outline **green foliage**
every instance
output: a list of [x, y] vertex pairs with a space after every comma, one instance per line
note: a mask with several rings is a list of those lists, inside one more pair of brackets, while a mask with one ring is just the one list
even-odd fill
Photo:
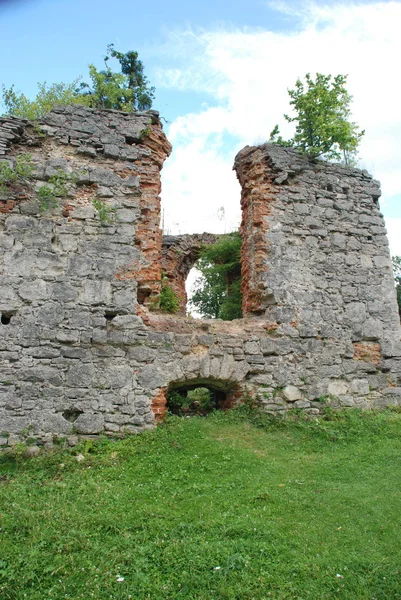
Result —
[[[137, 110], [146, 110], [151, 108], [155, 90], [149, 83], [144, 73], [143, 63], [138, 58], [138, 54], [135, 50], [122, 53], [114, 49], [114, 44], [108, 44], [105, 60], [105, 68], [99, 71], [93, 64], [89, 64], [89, 73], [91, 80], [91, 84], [81, 83], [78, 90], [89, 102], [90, 106], [96, 108], [115, 109], [130, 112]], [[110, 59], [115, 59], [119, 62], [121, 73], [114, 72], [109, 65]]]
[[[335, 600], [400, 599], [400, 528], [399, 510], [401, 431], [401, 413], [386, 410], [380, 413], [362, 413], [353, 409], [318, 419], [266, 418], [263, 424], [248, 406], [226, 412], [215, 411], [206, 418], [169, 418], [167, 424], [149, 432], [114, 441], [105, 438], [61, 451], [57, 448], [30, 459], [3, 454], [0, 458], [1, 553], [0, 562], [0, 597], [6, 599], [112, 599], [193, 600], [293, 600]], [[80, 463], [75, 459], [78, 453], [85, 457]]]
[[190, 301], [190, 305], [196, 309], [203, 317], [212, 318], [220, 318], [226, 320], [241, 318], [242, 314], [241, 271], [240, 257], [242, 240], [238, 231], [223, 236], [215, 243], [204, 248], [198, 261], [195, 266], [202, 273], [202, 277], [195, 281], [195, 291]]
[[283, 115], [287, 122], [296, 122], [296, 128], [295, 137], [286, 141], [280, 136], [278, 124], [276, 125], [270, 135], [270, 141], [281, 145], [293, 147], [313, 158], [323, 157], [328, 160], [338, 160], [342, 158], [345, 164], [352, 166], [355, 162], [356, 152], [361, 138], [364, 134], [355, 123], [349, 121], [352, 97], [347, 91], [345, 86], [347, 78], [346, 74], [334, 76], [317, 73], [314, 81], [308, 72], [305, 78], [306, 85], [298, 78], [294, 89], [288, 91], [290, 98], [290, 104], [296, 113], [294, 117]]
[[[48, 86], [46, 82], [38, 83], [38, 92], [35, 99], [31, 101], [22, 93], [15, 91], [14, 86], [7, 88], [3, 85], [2, 98], [6, 109], [6, 113], [14, 116], [31, 120], [41, 119], [55, 105], [80, 104], [94, 108], [116, 109], [131, 112], [135, 110], [146, 110], [151, 108], [155, 90], [149, 83], [144, 73], [144, 68], [135, 50], [122, 53], [114, 49], [114, 45], [110, 43], [107, 47], [107, 53], [104, 60], [105, 66], [104, 70], [99, 70], [92, 64], [88, 66], [91, 83], [82, 82], [80, 77], [71, 83], [59, 83]], [[115, 59], [119, 64], [120, 72], [114, 72], [109, 65], [110, 59]]]
[[14, 184], [19, 183], [25, 184], [32, 177], [34, 168], [30, 154], [24, 154], [17, 157], [13, 166], [11, 166], [9, 160], [0, 161], [0, 194], [6, 194], [10, 191], [10, 187]]
[[167, 405], [170, 411], [174, 414], [181, 415], [185, 415], [189, 414], [193, 415], [198, 414], [204, 414], [216, 408], [216, 403], [214, 395], [208, 388], [203, 387], [199, 387], [192, 390], [183, 390], [179, 391], [175, 389], [171, 390], [168, 394]]
[[160, 294], [158, 300], [158, 306], [161, 311], [169, 313], [177, 313], [179, 309], [179, 299], [168, 282], [167, 278], [163, 276], [162, 278]]
[[8, 90], [3, 84], [2, 91], [3, 104], [6, 106], [6, 113], [21, 118], [25, 118], [31, 120], [37, 120], [41, 118], [52, 109], [54, 105], [81, 104], [90, 105], [89, 100], [81, 94], [77, 94], [77, 86], [80, 84], [78, 79], [69, 84], [62, 83], [47, 85], [47, 82], [38, 83], [38, 91], [36, 97], [33, 101], [29, 100], [23, 93], [17, 93], [12, 85]]
[[67, 184], [75, 181], [74, 175], [68, 174], [59, 167], [56, 174], [49, 177], [48, 184], [44, 184], [39, 187], [37, 191], [37, 194], [40, 201], [40, 209], [43, 211], [57, 207], [60, 199], [68, 196], [68, 189]]
[[397, 299], [400, 317], [401, 319], [401, 256], [393, 256], [392, 259], [394, 278], [396, 285]]
[[117, 219], [116, 208], [108, 206], [104, 201], [96, 197], [92, 201], [93, 206], [97, 212], [101, 225], [105, 225], [114, 223]]

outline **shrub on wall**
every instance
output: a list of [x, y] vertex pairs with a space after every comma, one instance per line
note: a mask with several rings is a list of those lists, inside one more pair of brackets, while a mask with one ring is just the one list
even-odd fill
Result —
[[179, 309], [179, 299], [165, 277], [162, 277], [161, 291], [159, 297], [159, 307], [161, 311], [169, 313], [177, 313]]

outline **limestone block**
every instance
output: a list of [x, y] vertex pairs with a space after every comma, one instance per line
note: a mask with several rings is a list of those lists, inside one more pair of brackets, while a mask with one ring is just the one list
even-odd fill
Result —
[[388, 397], [397, 398], [401, 401], [401, 387], [390, 387], [388, 388], [383, 390], [382, 394]]
[[36, 220], [32, 217], [25, 216], [19, 215], [10, 215], [7, 219], [5, 226], [5, 231], [8, 233], [16, 233], [20, 234], [23, 232], [31, 231], [35, 230], [36, 226]]
[[181, 365], [187, 379], [190, 379], [199, 377], [201, 360], [203, 360], [201, 356], [188, 355], [190, 356], [185, 356], [181, 363]]
[[74, 363], [69, 367], [66, 378], [66, 383], [68, 387], [78, 388], [77, 387], [89, 388], [92, 386], [93, 382], [96, 372], [95, 366], [91, 363], [83, 363], [74, 361]]
[[140, 186], [140, 181], [139, 177], [134, 176], [130, 176], [124, 179], [123, 180], [123, 186], [131, 188], [139, 188]]
[[113, 367], [105, 368], [102, 372], [98, 374], [97, 379], [97, 385], [106, 388], [132, 388], [133, 373], [129, 366], [123, 365], [114, 365]]
[[351, 302], [345, 306], [345, 315], [349, 321], [349, 322], [358, 324], [364, 322], [366, 319], [366, 307], [364, 303], [358, 302]]
[[369, 394], [369, 381], [366, 379], [355, 379], [351, 381], [350, 390], [352, 392], [358, 394], [365, 395]]
[[45, 300], [49, 298], [50, 293], [50, 289], [48, 284], [42, 279], [34, 279], [36, 280], [23, 282], [18, 288], [18, 293], [20, 297], [24, 300], [32, 301]]
[[64, 316], [64, 311], [61, 305], [55, 302], [46, 302], [37, 310], [36, 317], [36, 324], [52, 328], [58, 325], [63, 320]]
[[118, 158], [120, 155], [120, 147], [115, 144], [105, 144], [104, 149], [104, 156], [107, 158]]
[[147, 363], [152, 362], [156, 355], [155, 349], [150, 348], [144, 345], [140, 345], [138, 346], [134, 346], [128, 349], [128, 355], [129, 359], [135, 362], [143, 362]]
[[216, 357], [217, 358], [212, 358], [210, 362], [210, 377], [217, 379], [219, 378], [221, 365], [221, 359]]
[[249, 341], [244, 344], [244, 349], [246, 354], [254, 355], [258, 355], [260, 352], [260, 346], [259, 342], [253, 341]]
[[200, 376], [204, 378], [208, 378], [210, 375], [210, 368], [211, 360], [209, 355], [205, 355], [201, 360], [200, 363], [199, 372]]
[[168, 383], [166, 380], [165, 374], [155, 365], [145, 365], [140, 371], [137, 378], [140, 385], [145, 389], [152, 390], [161, 387], [165, 387]]
[[92, 281], [88, 280], [84, 282], [84, 284], [79, 296], [79, 302], [83, 304], [94, 305], [101, 305], [99, 304], [107, 305], [111, 303], [112, 297], [112, 292], [111, 283], [107, 281], [96, 280]]
[[237, 382], [241, 382], [243, 381], [250, 370], [250, 366], [245, 360], [243, 361], [236, 361], [235, 364], [235, 368], [233, 373], [231, 377], [232, 380]]
[[10, 235], [6, 235], [2, 233], [0, 235], [0, 248], [5, 249], [9, 249], [13, 247], [15, 239]]
[[74, 423], [74, 429], [78, 432], [82, 434], [98, 434], [104, 430], [104, 416], [101, 414], [94, 414], [86, 413], [80, 415]]
[[127, 330], [128, 329], [139, 329], [137, 328], [143, 329], [143, 322], [141, 318], [135, 315], [118, 315], [112, 319], [111, 324], [112, 328]]
[[291, 385], [287, 385], [283, 390], [283, 394], [285, 398], [288, 402], [294, 402], [302, 399], [302, 392], [295, 386]]
[[343, 395], [345, 395], [348, 391], [348, 386], [346, 382], [341, 380], [334, 380], [329, 383], [328, 388], [328, 394], [337, 397]]
[[18, 374], [21, 381], [27, 382], [38, 383], [45, 382], [47, 386], [49, 384], [56, 386], [62, 386], [63, 383], [62, 374], [58, 369], [50, 366], [46, 364], [41, 364], [38, 360], [34, 366], [25, 367], [20, 370]]
[[73, 218], [83, 220], [90, 220], [95, 218], [96, 212], [93, 206], [89, 205], [90, 206], [81, 207], [81, 206], [74, 208], [73, 212], [72, 213]]
[[311, 405], [312, 404], [308, 401], [304, 400], [298, 400], [294, 402], [294, 407], [302, 409], [307, 408], [309, 408]]
[[0, 408], [0, 414], [1, 432], [7, 432], [7, 434], [16, 434], [22, 431], [27, 429], [31, 423], [30, 417], [21, 415], [15, 416], [10, 416], [8, 412]]
[[12, 287], [7, 285], [0, 286], [0, 311], [13, 311], [18, 309], [22, 304], [21, 300], [16, 293]]
[[377, 319], [370, 318], [365, 321], [362, 328], [362, 334], [364, 339], [369, 340], [377, 340], [382, 338], [383, 332], [383, 323]]
[[219, 379], [224, 380], [230, 380], [231, 377], [233, 373], [236, 368], [236, 362], [232, 356], [231, 354], [225, 354], [221, 363], [219, 378]]
[[0, 407], [7, 410], [11, 410], [19, 408], [22, 406], [22, 399], [20, 395], [14, 391], [4, 391], [0, 387]]
[[[103, 186], [110, 187], [118, 186], [121, 182], [121, 178], [111, 170], [108, 170], [96, 168], [91, 168], [89, 171], [89, 182], [99, 184]], [[85, 175], [82, 175], [82, 182], [86, 182]]]

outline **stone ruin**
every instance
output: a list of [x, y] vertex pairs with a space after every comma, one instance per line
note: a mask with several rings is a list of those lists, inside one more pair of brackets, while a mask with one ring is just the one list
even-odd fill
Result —
[[[259, 401], [267, 411], [279, 414], [294, 408], [317, 415], [323, 406], [368, 408], [401, 404], [401, 333], [385, 227], [378, 203], [380, 185], [366, 172], [306, 158], [292, 150], [268, 144], [244, 148], [236, 157], [234, 167], [242, 187], [242, 277], [244, 318], [230, 322], [186, 318], [184, 281], [203, 244], [215, 240], [211, 234], [163, 237], [160, 228], [160, 171], [171, 150], [155, 110], [133, 114], [71, 106], [54, 108], [39, 125], [11, 117], [0, 117], [0, 161], [12, 167], [18, 164], [17, 158], [29, 153], [34, 169], [29, 180], [15, 180], [0, 196], [1, 249], [0, 442], [4, 446], [29, 432], [45, 441], [60, 436], [138, 432], [151, 427], [165, 415], [167, 391], [202, 385], [218, 392], [223, 409], [247, 395]], [[167, 315], [149, 310], [160, 294], [162, 271], [182, 298], [180, 315]], [[41, 209], [37, 190], [62, 172], [65, 176], [65, 194], [56, 205]]]

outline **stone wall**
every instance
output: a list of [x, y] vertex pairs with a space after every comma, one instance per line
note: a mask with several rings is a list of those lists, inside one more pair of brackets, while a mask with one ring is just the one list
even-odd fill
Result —
[[[129, 114], [65, 106], [52, 111], [38, 127], [24, 120], [0, 118], [0, 152], [9, 165], [17, 165], [17, 157], [29, 153], [35, 169], [31, 177], [9, 184], [0, 197], [1, 288], [0, 397], [0, 444], [13, 443], [18, 436], [29, 434], [49, 441], [53, 435], [72, 437], [78, 434], [137, 432], [152, 426], [165, 412], [168, 389], [203, 384], [226, 394], [228, 407], [247, 394], [259, 399], [267, 410], [279, 413], [295, 407], [317, 415], [322, 405], [371, 407], [399, 403], [401, 398], [400, 329], [384, 227], [377, 203], [378, 185], [364, 172], [311, 162], [289, 150], [267, 145], [243, 150], [236, 158], [237, 172], [243, 187], [243, 265], [245, 318], [231, 322], [162, 315], [148, 310], [160, 292], [161, 269], [182, 286], [185, 271], [198, 251], [192, 236], [166, 241], [163, 254], [160, 218], [160, 169], [170, 149], [156, 112]], [[67, 173], [66, 191], [53, 208], [40, 210], [39, 190], [61, 172]]]
[[[124, 342], [134, 347], [146, 334], [141, 319], [137, 316], [137, 300], [145, 304], [159, 295], [161, 274], [160, 185], [160, 169], [171, 148], [163, 133], [157, 113], [150, 111], [133, 115], [112, 111], [96, 111], [76, 106], [55, 108], [38, 126], [22, 120], [7, 118], [0, 118], [0, 149], [7, 164], [16, 165], [17, 157], [29, 153], [34, 169], [32, 177], [15, 182], [2, 192], [0, 199], [0, 222], [1, 270], [0, 311], [2, 315], [0, 354], [1, 359], [0, 432], [15, 433], [33, 426], [39, 433], [103, 432], [103, 428], [113, 432], [125, 426], [134, 430], [154, 422], [148, 399], [137, 383], [133, 370], [136, 362], [129, 363]], [[67, 173], [66, 192], [54, 208], [41, 209], [38, 191], [41, 186], [52, 187], [48, 180], [61, 173]], [[97, 205], [106, 214], [102, 221]]]

